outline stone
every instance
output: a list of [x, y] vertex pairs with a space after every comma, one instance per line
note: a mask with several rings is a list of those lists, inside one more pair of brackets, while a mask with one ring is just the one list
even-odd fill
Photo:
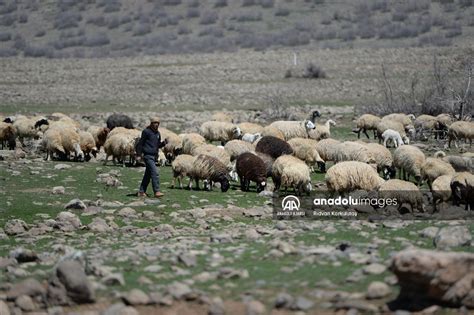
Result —
[[370, 283], [368, 287], [366, 295], [367, 299], [378, 299], [383, 298], [391, 294], [391, 290], [390, 288], [386, 283], [378, 281], [373, 281], [375, 282]]
[[287, 227], [286, 223], [282, 221], [278, 221], [275, 226], [275, 228], [281, 231], [286, 229]]
[[257, 195], [264, 197], [273, 197], [274, 195], [274, 193], [272, 191], [264, 190], [262, 191]]
[[0, 301], [0, 314], [3, 315], [9, 315], [11, 314], [9, 308], [5, 302], [1, 300]]
[[69, 209], [82, 210], [86, 209], [87, 207], [83, 201], [79, 199], [76, 198], [69, 201], [64, 207], [65, 209]]
[[116, 285], [124, 286], [125, 285], [125, 281], [123, 275], [119, 273], [115, 273], [105, 276], [102, 280], [102, 281], [104, 284], [109, 286]]
[[314, 302], [311, 301], [306, 298], [302, 297], [297, 297], [293, 303], [290, 308], [293, 310], [299, 310], [304, 311], [308, 310], [314, 306]]
[[56, 164], [54, 167], [55, 170], [62, 170], [71, 168], [71, 165], [63, 164]]
[[260, 234], [254, 229], [252, 228], [245, 231], [245, 237], [249, 239], [250, 240], [255, 240], [259, 238], [260, 236]]
[[6, 269], [8, 267], [16, 265], [17, 263], [16, 259], [12, 258], [8, 258], [0, 257], [0, 269]]
[[294, 300], [292, 296], [290, 294], [286, 293], [279, 293], [276, 298], [274, 304], [275, 307], [278, 308], [289, 308], [292, 304]]
[[471, 244], [472, 238], [471, 234], [469, 230], [466, 226], [447, 226], [449, 227], [444, 227], [439, 230], [434, 239], [434, 244], [436, 248], [443, 249], [447, 249], [453, 247], [464, 246], [468, 246]]
[[393, 257], [391, 262], [390, 269], [397, 277], [400, 288], [400, 293], [398, 298], [402, 301], [411, 301], [419, 306], [437, 304], [442, 305], [446, 304], [456, 307], [461, 307], [474, 308], [474, 254], [462, 252], [449, 252], [414, 249], [408, 249], [397, 253]]
[[177, 300], [179, 300], [184, 298], [192, 293], [192, 289], [187, 285], [183, 283], [179, 282], [174, 282], [168, 286], [168, 292]]
[[225, 308], [223, 300], [219, 297], [214, 297], [210, 302], [208, 313], [210, 315], [224, 315], [225, 313]]
[[343, 309], [347, 310], [354, 309], [359, 311], [363, 314], [367, 314], [378, 313], [378, 307], [368, 302], [360, 300], [344, 300], [346, 301], [342, 301], [335, 303], [333, 307], [337, 310]]
[[125, 208], [120, 209], [117, 214], [120, 216], [125, 217], [137, 217], [136, 210], [133, 210], [135, 209], [129, 207], [125, 207]]
[[95, 218], [94, 218], [92, 222], [87, 226], [91, 231], [99, 233], [103, 233], [112, 231], [112, 229], [107, 223], [104, 219], [97, 217]]
[[36, 308], [36, 306], [33, 300], [30, 296], [26, 295], [21, 295], [15, 300], [15, 304], [23, 311], [29, 312], [35, 310]]
[[94, 290], [85, 273], [82, 265], [78, 262], [74, 260], [66, 260], [59, 263], [56, 270], [56, 275], [59, 280], [64, 286], [67, 292], [68, 297], [73, 301], [79, 304], [84, 303], [91, 303], [95, 301], [95, 294]]
[[33, 262], [39, 260], [38, 256], [37, 255], [34, 251], [20, 247], [10, 252], [10, 257], [16, 259], [18, 263], [22, 263]]
[[28, 226], [25, 221], [17, 219], [13, 219], [7, 221], [4, 227], [5, 234], [12, 236], [24, 233], [28, 228]]
[[139, 315], [138, 311], [134, 308], [130, 306], [127, 306], [122, 303], [117, 303], [112, 305], [103, 312], [102, 315]]
[[187, 253], [183, 253], [178, 256], [178, 260], [183, 263], [186, 267], [192, 267], [196, 266], [197, 262], [196, 256], [192, 254]]
[[122, 297], [122, 299], [126, 304], [131, 305], [144, 305], [149, 304], [150, 300], [149, 296], [142, 291], [138, 289], [132, 289], [132, 290]]
[[63, 186], [56, 186], [52, 188], [52, 194], [55, 195], [60, 195], [65, 194], [65, 187]]
[[256, 315], [265, 314], [265, 305], [262, 303], [256, 300], [252, 300], [246, 304], [246, 314], [249, 315]]
[[46, 294], [46, 290], [37, 280], [32, 278], [28, 278], [18, 283], [14, 284], [6, 294], [8, 300], [14, 300], [18, 297], [22, 295], [26, 295], [32, 297], [38, 296], [42, 296]]
[[228, 234], [224, 233], [215, 233], [210, 237], [210, 241], [214, 243], [232, 243], [233, 241], [232, 236]]
[[420, 237], [422, 237], [432, 239], [436, 236], [439, 230], [439, 228], [437, 227], [432, 227], [434, 226], [425, 228], [418, 233]]
[[368, 274], [377, 275], [381, 274], [387, 270], [387, 267], [381, 264], [375, 263], [371, 263], [373, 264], [368, 265], [363, 268], [364, 273]]

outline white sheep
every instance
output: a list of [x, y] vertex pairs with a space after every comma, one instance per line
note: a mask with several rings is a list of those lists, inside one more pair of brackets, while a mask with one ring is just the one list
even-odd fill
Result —
[[425, 156], [423, 152], [418, 148], [414, 146], [410, 145], [405, 145], [399, 147], [395, 150], [393, 155], [394, 159], [394, 166], [399, 169], [399, 176], [400, 180], [403, 174], [403, 180], [409, 180], [409, 176], [414, 176], [415, 180], [421, 185], [421, 168], [425, 160]]
[[290, 155], [282, 155], [275, 160], [272, 167], [272, 179], [275, 185], [274, 191], [278, 191], [283, 186], [286, 192], [288, 187], [292, 187], [297, 194], [300, 195], [304, 192], [309, 193], [312, 187], [311, 184], [310, 169], [302, 160]]
[[0, 138], [1, 148], [4, 149], [4, 144], [5, 142], [10, 149], [14, 149], [16, 145], [15, 139], [16, 137], [16, 130], [13, 125], [13, 124], [0, 121]]
[[182, 181], [184, 177], [190, 177], [193, 168], [193, 164], [196, 157], [186, 154], [181, 154], [176, 157], [173, 161], [171, 165], [172, 165], [173, 175], [172, 188], [174, 188], [175, 186], [176, 177], [178, 180], [180, 188], [183, 188]]
[[206, 141], [204, 137], [199, 134], [195, 133], [189, 133], [185, 134], [180, 134], [179, 136], [182, 140], [182, 153], [192, 155], [195, 148], [206, 143]]
[[96, 144], [97, 151], [100, 151], [100, 149], [104, 144], [107, 138], [107, 136], [110, 131], [110, 129], [105, 127], [94, 126], [90, 126], [87, 130], [88, 132], [92, 134], [93, 137]]
[[93, 135], [89, 132], [85, 131], [79, 131], [80, 141], [80, 146], [86, 160], [90, 160], [90, 154], [92, 154], [95, 158], [98, 151], [96, 145]]
[[235, 161], [240, 154], [247, 152], [254, 152], [256, 147], [252, 144], [248, 142], [240, 140], [231, 140], [225, 144], [224, 148], [230, 156], [230, 161]]
[[474, 157], [471, 157], [464, 154], [461, 156], [453, 155], [447, 156], [445, 152], [441, 151], [438, 151], [434, 153], [434, 157], [439, 158], [448, 163], [454, 168], [456, 172], [469, 172], [474, 173]]
[[437, 178], [443, 175], [451, 175], [455, 173], [455, 169], [449, 163], [437, 158], [426, 158], [425, 162], [422, 164], [421, 169], [422, 180], [426, 180], [428, 185], [431, 190], [432, 187], [432, 182]]
[[160, 127], [159, 130], [161, 137], [161, 141], [167, 140], [166, 144], [163, 148], [163, 152], [168, 162], [171, 162], [177, 156], [182, 152], [182, 139], [175, 133], [165, 128]]
[[[205, 155], [198, 155], [193, 162], [193, 166], [191, 170], [190, 177], [195, 180], [197, 189], [199, 189], [199, 180], [205, 180], [209, 181], [209, 186], [212, 191], [213, 182], [219, 182], [221, 186], [221, 191], [226, 192], [230, 188], [228, 171], [226, 166], [217, 159], [211, 156]], [[192, 179], [189, 184], [189, 188], [192, 189]]]
[[334, 149], [335, 157], [335, 162], [338, 163], [344, 161], [357, 161], [365, 163], [375, 163], [375, 159], [373, 158], [365, 144], [357, 142], [349, 141], [345, 141], [345, 142], [337, 144]]
[[388, 143], [391, 142], [394, 144], [395, 148], [405, 144], [399, 132], [392, 129], [386, 129], [382, 134], [383, 143], [384, 147], [388, 147]]
[[285, 140], [289, 140], [289, 139], [298, 137], [303, 138], [309, 138], [308, 132], [316, 128], [313, 122], [309, 120], [305, 120], [303, 121], [276, 121], [270, 124], [270, 127], [273, 127], [280, 131], [283, 135]]
[[253, 134], [258, 133], [262, 134], [264, 129], [264, 127], [260, 125], [255, 123], [243, 122], [244, 123], [239, 123], [238, 126], [241, 130], [242, 134], [247, 134], [245, 133]]
[[406, 132], [404, 127], [403, 124], [397, 121], [387, 120], [382, 119], [378, 125], [377, 126], [377, 136], [379, 140], [379, 143], [381, 143], [383, 139], [382, 136], [383, 132], [384, 132], [389, 129], [393, 130], [398, 132], [402, 138], [406, 137]]
[[18, 118], [18, 116], [14, 122], [13, 121], [13, 125], [15, 128], [16, 134], [20, 141], [23, 146], [24, 142], [24, 139], [38, 138], [39, 136], [39, 132], [34, 128], [36, 121], [32, 119], [30, 119], [26, 117], [22, 117]]
[[320, 168], [322, 172], [325, 172], [325, 162], [320, 156], [316, 148], [317, 142], [316, 140], [303, 138], [293, 138], [288, 141], [288, 143], [293, 150], [293, 155], [298, 158], [304, 161], [309, 165], [312, 172], [314, 171], [314, 165], [317, 163]]
[[206, 140], [211, 141], [220, 141], [223, 146], [226, 142], [241, 137], [241, 132], [240, 128], [236, 125], [228, 122], [212, 121], [207, 121], [202, 124], [200, 128], [200, 133]]
[[416, 119], [415, 115], [411, 114], [397, 113], [393, 113], [383, 117], [382, 120], [387, 120], [396, 121], [400, 123], [405, 127], [412, 125], [414, 120]]
[[262, 138], [262, 134], [260, 133], [253, 133], [255, 134], [249, 133], [244, 133], [242, 137], [242, 141], [245, 141], [249, 143], [254, 143], [258, 141], [258, 140]]
[[218, 160], [227, 167], [229, 171], [232, 169], [231, 158], [228, 152], [224, 149], [223, 149], [211, 144], [204, 144], [195, 148], [192, 153], [193, 156], [204, 155], [210, 156], [215, 158]]
[[431, 186], [432, 195], [433, 201], [434, 211], [437, 211], [437, 204], [440, 202], [445, 202], [451, 199], [451, 186], [450, 186], [453, 175], [451, 174], [449, 175], [443, 175], [436, 178], [433, 182]]
[[378, 123], [380, 123], [381, 119], [380, 117], [370, 114], [362, 114], [356, 121], [356, 129], [352, 131], [358, 134], [358, 138], [360, 138], [360, 133], [361, 131], [366, 135], [368, 139], [370, 138], [368, 134], [367, 133], [368, 130], [373, 130], [374, 136], [374, 140], [376, 137], [376, 132]]
[[366, 147], [371, 161], [372, 159], [377, 166], [377, 171], [382, 173], [383, 178], [387, 180], [396, 176], [396, 170], [393, 165], [393, 158], [391, 152], [385, 147], [379, 144], [375, 143], [368, 143], [356, 141]]
[[113, 163], [116, 164], [116, 159], [122, 162], [122, 166], [125, 167], [125, 161], [128, 155], [132, 161], [135, 156], [135, 148], [136, 144], [140, 137], [133, 136], [133, 134], [127, 133], [116, 133], [107, 139], [104, 145], [104, 150], [106, 154], [106, 157], [104, 161], [104, 165], [106, 165], [108, 160], [109, 156], [112, 156]]
[[341, 143], [340, 141], [334, 139], [328, 138], [329, 139], [324, 139], [320, 141], [316, 144], [316, 149], [323, 160], [327, 162], [328, 161], [336, 161], [337, 155], [336, 157], [337, 152], [336, 147], [337, 149], [337, 145]]
[[410, 182], [397, 179], [392, 179], [385, 182], [380, 186], [379, 191], [378, 197], [384, 199], [396, 199], [398, 206], [398, 210], [400, 210], [403, 204], [409, 204], [411, 207], [411, 212], [414, 213], [414, 210], [417, 209], [421, 212], [425, 211], [423, 203], [423, 196], [421, 192], [418, 187], [414, 184]]
[[226, 122], [233, 123], [233, 117], [229, 114], [222, 112], [216, 112], [211, 116], [211, 120], [214, 121]]
[[46, 152], [47, 152], [45, 160], [49, 160], [55, 152], [56, 153], [61, 154], [63, 158], [67, 158], [70, 152], [74, 152], [75, 156], [75, 160], [82, 160], [84, 156], [80, 146], [80, 136], [74, 128], [68, 127], [57, 127], [51, 128], [51, 127], [44, 133], [43, 140], [43, 147], [46, 148]]
[[336, 124], [334, 120], [329, 119], [323, 124], [318, 124], [315, 129], [311, 130], [308, 132], [309, 138], [313, 139], [318, 140], [329, 138], [330, 138], [331, 133], [330, 132], [330, 127], [331, 125], [335, 126]]
[[469, 147], [473, 146], [472, 145], [472, 141], [474, 138], [474, 124], [473, 122], [465, 121], [458, 121], [453, 123], [449, 126], [447, 134], [448, 136], [448, 147], [451, 147], [451, 143], [453, 140], [456, 147], [457, 149], [458, 147], [457, 140], [466, 139], [464, 140], [469, 140]]
[[368, 164], [357, 161], [346, 161], [334, 165], [328, 169], [325, 179], [328, 190], [332, 193], [338, 192], [343, 194], [344, 193], [360, 189], [368, 191], [376, 190], [384, 183], [384, 179], [380, 177], [375, 169]]

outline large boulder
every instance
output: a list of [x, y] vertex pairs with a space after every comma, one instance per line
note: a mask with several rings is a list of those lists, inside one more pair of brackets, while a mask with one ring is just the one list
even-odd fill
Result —
[[[94, 290], [85, 273], [82, 265], [78, 262], [74, 260], [66, 260], [59, 263], [56, 269], [56, 272], [50, 281], [50, 286], [59, 289], [54, 292], [56, 297], [60, 296], [59, 291], [64, 289], [67, 296], [72, 302], [80, 304], [83, 303], [90, 303], [95, 301], [95, 295]], [[57, 304], [64, 304], [65, 300]], [[57, 300], [63, 300], [62, 298]]]
[[409, 249], [397, 253], [392, 259], [390, 268], [397, 277], [400, 288], [400, 292], [397, 302], [402, 303], [403, 307], [413, 309], [423, 308], [430, 305], [436, 304], [457, 307], [464, 306], [468, 308], [474, 308], [474, 254], [461, 252], [443, 252], [427, 250]]

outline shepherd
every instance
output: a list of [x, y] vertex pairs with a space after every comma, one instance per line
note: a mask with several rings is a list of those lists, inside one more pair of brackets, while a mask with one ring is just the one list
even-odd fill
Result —
[[139, 189], [138, 196], [143, 197], [147, 196], [146, 192], [148, 185], [151, 179], [154, 197], [159, 198], [163, 197], [165, 195], [160, 190], [160, 183], [159, 174], [156, 167], [156, 162], [158, 154], [158, 150], [167, 144], [167, 140], [161, 141], [161, 136], [158, 130], [160, 123], [160, 117], [152, 117], [150, 120], [150, 125], [145, 128], [142, 133], [137, 148], [137, 154], [143, 154], [143, 158], [145, 165], [145, 172]]

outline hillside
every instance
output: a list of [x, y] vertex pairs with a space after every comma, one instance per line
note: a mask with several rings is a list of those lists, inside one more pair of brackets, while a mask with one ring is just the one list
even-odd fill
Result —
[[232, 52], [244, 48], [263, 50], [271, 48], [308, 46], [318, 48], [353, 48], [447, 46], [467, 42], [473, 37], [474, 19], [474, 5], [472, 0], [431, 1], [427, 0], [392, 1], [388, 0], [363, 1], [295, 0], [204, 0], [161, 0], [157, 1], [143, 0], [128, 1], [122, 0], [91, 0], [83, 1], [61, 0], [37, 0], [21, 1], [0, 1], [0, 57], [15, 56], [60, 58], [75, 57], [110, 57], [224, 51]]

